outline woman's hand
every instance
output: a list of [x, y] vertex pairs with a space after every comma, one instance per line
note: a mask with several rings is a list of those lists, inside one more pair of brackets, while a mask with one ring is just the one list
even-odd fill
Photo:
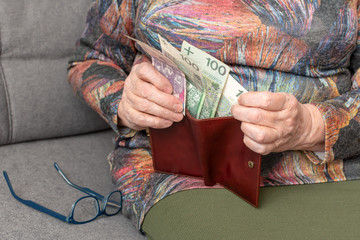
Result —
[[257, 92], [249, 92], [242, 95], [238, 98], [238, 105], [233, 106], [232, 111], [234, 118], [242, 122], [241, 128], [244, 133], [244, 143], [255, 152], [264, 155], [274, 152], [279, 152], [289, 150], [299, 150], [324, 151], [324, 122], [320, 113], [316, 107], [310, 104], [300, 104], [293, 95], [285, 93]]
[[171, 126], [173, 122], [179, 122], [183, 117], [182, 111], [183, 109], [182, 102], [177, 98], [171, 95], [172, 91], [172, 87], [169, 81], [150, 64], [149, 60], [135, 65], [134, 65], [129, 75], [125, 81], [122, 98], [118, 106], [118, 115], [121, 121], [119, 124], [137, 130], [141, 130], [148, 127], [155, 128], [165, 128]]

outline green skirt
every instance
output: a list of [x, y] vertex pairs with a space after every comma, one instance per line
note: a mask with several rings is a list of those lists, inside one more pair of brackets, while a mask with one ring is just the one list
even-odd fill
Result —
[[329, 239], [352, 240], [360, 240], [360, 181], [349, 181], [345, 182], [304, 185], [273, 187], [264, 187], [260, 189], [260, 208], [254, 208], [232, 193], [224, 189], [200, 189], [184, 191], [171, 195], [162, 200], [152, 207], [145, 218], [142, 228], [148, 239], [159, 240], [163, 239], [170, 240], [226, 239], [224, 240], [240, 239], [255, 240], [259, 239], [270, 240], [278, 240], [285, 239], [294, 240], [298, 239], [325, 240]]

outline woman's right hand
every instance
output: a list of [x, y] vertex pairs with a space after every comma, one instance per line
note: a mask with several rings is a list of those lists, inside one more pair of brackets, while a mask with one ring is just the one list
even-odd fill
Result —
[[168, 79], [167, 79], [152, 66], [149, 60], [134, 65], [130, 73], [125, 81], [122, 98], [118, 106], [118, 115], [121, 122], [118, 124], [124, 126], [137, 130], [142, 130], [148, 127], [155, 128], [166, 128], [170, 126], [175, 122], [178, 122], [182, 120], [183, 116], [182, 112], [183, 108], [182, 102], [176, 97], [172, 95], [172, 86]]

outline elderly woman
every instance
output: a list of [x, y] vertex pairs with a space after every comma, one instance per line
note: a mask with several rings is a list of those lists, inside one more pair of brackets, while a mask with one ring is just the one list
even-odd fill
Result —
[[[340, 181], [360, 178], [359, 168], [360, 142], [360, 89], [360, 42], [358, 22], [360, 9], [358, 0], [297, 0], [276, 0], [270, 1], [248, 0], [227, 0], [221, 1], [207, 0], [141, 1], [97, 0], [91, 5], [85, 30], [77, 45], [77, 51], [69, 66], [68, 79], [75, 92], [108, 122], [117, 134], [115, 149], [109, 156], [113, 179], [124, 195], [123, 213], [130, 218], [140, 230], [145, 217], [152, 205], [156, 205], [150, 212], [158, 210], [158, 201], [172, 194], [171, 198], [180, 197], [183, 190], [196, 189], [188, 192], [196, 198], [198, 193], [211, 192], [209, 199], [223, 189], [199, 190], [206, 187], [201, 180], [189, 177], [165, 174], [154, 172], [149, 141], [145, 128], [166, 128], [183, 119], [181, 101], [173, 95], [171, 83], [154, 68], [149, 60], [126, 35], [131, 36], [159, 49], [158, 33], [177, 48], [185, 40], [229, 65], [234, 73], [237, 81], [249, 91], [238, 98], [238, 103], [231, 108], [233, 117], [242, 122], [241, 128], [244, 133], [244, 143], [252, 150], [262, 155], [261, 186], [288, 185]], [[237, 208], [222, 197], [220, 205]], [[152, 230], [143, 229], [150, 237]]]

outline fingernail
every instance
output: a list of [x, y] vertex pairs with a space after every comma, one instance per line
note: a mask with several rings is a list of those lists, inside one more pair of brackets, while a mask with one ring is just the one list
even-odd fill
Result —
[[174, 108], [175, 110], [175, 112], [182, 112], [183, 110], [183, 105], [181, 104], [175, 104]]

